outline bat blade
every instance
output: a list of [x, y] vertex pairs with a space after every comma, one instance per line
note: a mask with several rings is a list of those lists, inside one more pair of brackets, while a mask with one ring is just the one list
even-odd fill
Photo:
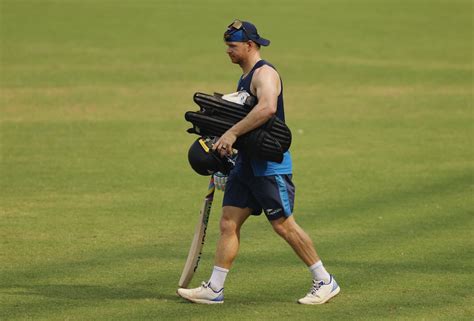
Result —
[[207, 227], [212, 206], [215, 188], [213, 176], [212, 175], [209, 185], [208, 192], [204, 200], [202, 208], [201, 207], [198, 223], [196, 224], [194, 236], [191, 245], [186, 262], [179, 281], [178, 286], [181, 288], [187, 288], [193, 277], [198, 267], [202, 252], [205, 241]]

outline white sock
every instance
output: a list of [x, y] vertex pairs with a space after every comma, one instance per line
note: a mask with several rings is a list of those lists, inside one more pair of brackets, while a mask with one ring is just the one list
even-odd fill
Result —
[[330, 275], [326, 270], [323, 265], [321, 260], [320, 260], [316, 262], [316, 263], [309, 267], [310, 272], [312, 273], [313, 279], [320, 281], [322, 280], [323, 281], [327, 284], [330, 280]]
[[230, 271], [227, 269], [216, 266], [214, 266], [212, 274], [209, 280], [211, 288], [216, 291], [220, 291], [224, 286], [225, 281], [227, 274]]

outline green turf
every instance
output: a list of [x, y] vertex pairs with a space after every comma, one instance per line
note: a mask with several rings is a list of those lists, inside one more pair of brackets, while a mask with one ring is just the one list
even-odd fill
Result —
[[[473, 316], [473, 129], [472, 0], [246, 1], [189, 1], [102, 0], [26, 1], [0, 0], [0, 190], [0, 320], [471, 320]], [[242, 231], [242, 248], [226, 284], [226, 303], [222, 306], [202, 306], [185, 303], [174, 294], [187, 253], [208, 179], [195, 176], [186, 161], [186, 151], [194, 138], [185, 133], [184, 111], [193, 109], [192, 94], [196, 91], [232, 92], [241, 71], [229, 63], [222, 40], [223, 28], [236, 17], [252, 20], [273, 43], [262, 54], [277, 66], [284, 80], [287, 120], [295, 135], [292, 149], [297, 189], [295, 218], [313, 238], [327, 268], [337, 277], [343, 292], [330, 303], [316, 308], [294, 304], [311, 286], [308, 271], [262, 217], [250, 219]], [[217, 193], [205, 250], [194, 284], [209, 277], [218, 230], [218, 208], [223, 194]]]

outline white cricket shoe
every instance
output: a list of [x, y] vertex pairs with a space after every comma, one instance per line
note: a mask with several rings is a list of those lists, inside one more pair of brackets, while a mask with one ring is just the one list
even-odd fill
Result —
[[218, 291], [213, 290], [210, 285], [210, 282], [202, 282], [201, 286], [197, 288], [190, 289], [180, 288], [177, 291], [178, 295], [185, 299], [195, 303], [208, 304], [220, 304], [224, 302], [224, 287]]
[[331, 274], [329, 283], [324, 283], [324, 281], [313, 280], [313, 285], [309, 293], [305, 297], [298, 300], [298, 303], [303, 304], [312, 304], [310, 305], [318, 304], [322, 304], [326, 302], [336, 295], [340, 292], [340, 288], [335, 280]]

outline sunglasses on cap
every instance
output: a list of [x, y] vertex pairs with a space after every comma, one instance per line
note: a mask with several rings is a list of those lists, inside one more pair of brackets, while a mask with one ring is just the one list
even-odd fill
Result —
[[229, 25], [227, 30], [224, 35], [224, 39], [227, 41], [231, 39], [233, 34], [234, 34], [239, 31], [242, 30], [248, 40], [250, 40], [250, 38], [244, 26], [242, 21], [237, 19], [238, 20], [235, 20]]
[[233, 21], [228, 27], [229, 29], [232, 28], [238, 30], [242, 29], [241, 28], [245, 30], [243, 27], [243, 22], [240, 20], [237, 19]]

